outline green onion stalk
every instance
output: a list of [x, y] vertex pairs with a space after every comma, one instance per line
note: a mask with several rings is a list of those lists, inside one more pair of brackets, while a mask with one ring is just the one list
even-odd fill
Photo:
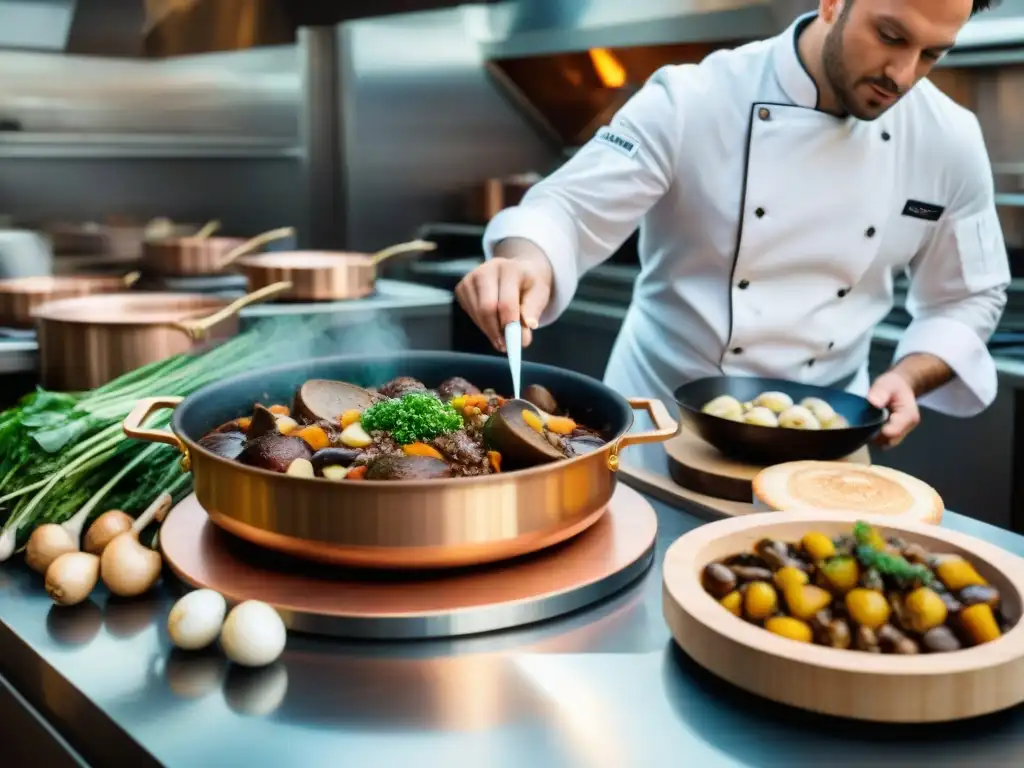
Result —
[[[15, 407], [0, 413], [0, 550], [0, 561], [6, 560], [25, 543], [33, 530], [43, 523], [65, 524], [80, 531], [85, 524], [106, 509], [119, 509], [136, 516], [162, 492], [169, 492], [176, 502], [192, 491], [191, 476], [181, 468], [179, 453], [170, 446], [130, 440], [123, 432], [122, 422], [140, 399], [158, 396], [185, 396], [220, 379], [294, 358], [297, 331], [293, 323], [278, 321], [251, 329], [201, 354], [181, 355], [147, 365], [92, 391], [81, 393], [55, 393], [40, 389], [22, 398]], [[169, 426], [170, 412], [160, 412], [147, 419], [146, 428], [161, 429]], [[307, 322], [299, 331], [307, 336], [318, 331]]]

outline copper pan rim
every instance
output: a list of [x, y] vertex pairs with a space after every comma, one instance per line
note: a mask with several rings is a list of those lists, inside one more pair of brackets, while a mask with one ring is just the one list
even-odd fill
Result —
[[65, 290], [95, 286], [108, 286], [112, 289], [119, 287], [126, 287], [124, 277], [114, 275], [92, 274], [77, 274], [75, 275], [55, 275], [12, 278], [0, 280], [0, 295], [16, 294], [30, 296], [42, 296]]
[[[124, 292], [114, 293], [97, 293], [79, 297], [64, 298], [46, 302], [32, 311], [33, 319], [80, 325], [85, 324], [115, 327], [149, 327], [188, 320], [206, 312], [213, 312], [230, 304], [230, 299], [198, 293], [172, 292]], [[101, 307], [108, 313], [112, 312], [111, 304], [124, 306], [124, 315], [91, 315], [86, 311], [93, 307]], [[131, 316], [131, 305], [126, 306], [126, 302], [137, 303], [145, 302], [149, 317]]]
[[[501, 485], [510, 478], [542, 476], [556, 472], [566, 472], [603, 457], [602, 464], [615, 471], [618, 465], [618, 453], [632, 445], [665, 441], [679, 433], [680, 425], [661, 401], [653, 398], [627, 398], [615, 393], [626, 414], [620, 426], [601, 448], [580, 456], [507, 472], [481, 476], [420, 480], [364, 480], [346, 484], [346, 489], [359, 493], [376, 494], [386, 489], [421, 490], [449, 487], [469, 488]], [[275, 482], [337, 485], [336, 481], [320, 478], [301, 478], [246, 465], [224, 458], [204, 448], [181, 427], [179, 419], [182, 412], [209, 395], [208, 389], [219, 385], [210, 385], [186, 397], [153, 397], [140, 401], [124, 423], [126, 433], [138, 439], [163, 442], [176, 446], [186, 459], [194, 452], [199, 452], [203, 458], [229, 470], [249, 474]], [[168, 408], [174, 410], [170, 433], [156, 434], [141, 428], [146, 415]], [[647, 432], [630, 433], [636, 410], [647, 411], [655, 427]], [[356, 355], [301, 361], [305, 368], [335, 362], [362, 362], [367, 356]], [[471, 360], [480, 356], [448, 352], [441, 355], [456, 367], [461, 359]], [[290, 363], [262, 372], [268, 377], [295, 364]], [[439, 353], [422, 352], [409, 355], [412, 361], [419, 356], [434, 357]], [[536, 368], [557, 371], [556, 367], [533, 364]], [[230, 384], [239, 377], [233, 377], [222, 384]], [[251, 409], [252, 401], [243, 407]]]
[[245, 256], [238, 259], [236, 263], [237, 267], [271, 268], [307, 272], [355, 267], [373, 267], [371, 255], [354, 252], [308, 251], [274, 251]]
[[[362, 480], [345, 484], [346, 492], [377, 494], [382, 489], [394, 489], [413, 490], [446, 487], [466, 487], [496, 485], [509, 478], [536, 476], [551, 473], [554, 468], [563, 469], [594, 460], [597, 456], [610, 454], [619, 439], [627, 432], [631, 424], [599, 449], [584, 455], [527, 468], [494, 474], [466, 477], [445, 478], [426, 480]], [[312, 478], [298, 477], [250, 466], [221, 457], [204, 448], [190, 438], [174, 432], [186, 446], [189, 454], [197, 452], [203, 454], [204, 459], [241, 472], [297, 484], [339, 485], [337, 481], [316, 477]]]

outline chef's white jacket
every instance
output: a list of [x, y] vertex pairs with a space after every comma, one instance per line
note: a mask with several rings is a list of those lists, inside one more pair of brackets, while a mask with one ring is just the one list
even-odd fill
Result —
[[[850, 391], [865, 394], [869, 386], [867, 362], [873, 327], [892, 310], [894, 275], [908, 270], [911, 280], [907, 306], [913, 318], [896, 351], [896, 359], [922, 351], [944, 359], [958, 377], [922, 399], [922, 404], [951, 415], [970, 416], [982, 411], [995, 397], [998, 377], [986, 344], [1001, 315], [1011, 274], [995, 206], [991, 168], [978, 121], [925, 80], [880, 118], [871, 122], [816, 111], [817, 89], [797, 54], [797, 32], [814, 17], [809, 13], [777, 37], [713, 54], [697, 65], [668, 66], [660, 70], [568, 163], [531, 189], [520, 205], [503, 211], [490, 222], [483, 240], [489, 258], [497, 242], [513, 236], [531, 240], [548, 256], [554, 270], [554, 295], [540, 323], [551, 324], [569, 305], [582, 273], [606, 260], [640, 224], [640, 273], [630, 308], [609, 361], [604, 381], [625, 396], [659, 397], [671, 405], [673, 388], [695, 378], [720, 374], [769, 376], [822, 385], [845, 381]], [[660, 450], [641, 462], [659, 461]]]

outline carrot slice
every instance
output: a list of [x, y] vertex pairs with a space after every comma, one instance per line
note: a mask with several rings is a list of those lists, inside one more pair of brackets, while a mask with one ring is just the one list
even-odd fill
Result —
[[488, 451], [487, 456], [490, 466], [495, 473], [501, 473], [501, 454], [496, 451]]
[[543, 423], [538, 415], [532, 411], [524, 409], [522, 412], [522, 419], [527, 425], [539, 433], [543, 433]]
[[489, 396], [480, 394], [482, 395], [469, 395], [465, 396], [465, 406], [473, 406], [483, 408], [487, 406], [490, 400]]
[[330, 442], [327, 432], [321, 427], [317, 425], [309, 425], [293, 433], [304, 440], [314, 451], [318, 451], [329, 446]]
[[425, 443], [417, 442], [401, 446], [403, 451], [407, 455], [435, 458], [444, 461], [443, 455], [433, 447]]
[[577, 426], [573, 419], [566, 417], [552, 416], [548, 418], [546, 426], [552, 432], [563, 435], [571, 434]]
[[290, 416], [290, 407], [283, 405], [273, 405], [269, 407], [270, 411], [276, 415]]
[[356, 422], [361, 421], [361, 412], [357, 409], [350, 409], [343, 413], [340, 418], [340, 423], [343, 428], [345, 428]]
[[354, 467], [349, 470], [345, 477], [346, 480], [363, 480], [368, 470], [368, 465], [362, 465], [360, 466]]
[[250, 426], [252, 421], [251, 417], [242, 417], [237, 420], [238, 426], [244, 431], [248, 430]]

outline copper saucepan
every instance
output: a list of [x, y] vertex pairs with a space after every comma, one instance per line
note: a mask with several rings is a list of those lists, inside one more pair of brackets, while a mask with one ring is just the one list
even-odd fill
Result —
[[176, 222], [160, 217], [144, 222], [128, 217], [111, 216], [101, 223], [95, 222], [82, 223], [54, 222], [42, 224], [42, 231], [50, 238], [54, 252], [60, 255], [106, 255], [117, 261], [135, 261], [141, 256], [144, 242], [148, 240], [184, 237], [196, 231], [196, 225]]
[[277, 252], [246, 256], [237, 260], [236, 268], [247, 277], [250, 290], [281, 281], [291, 282], [294, 287], [282, 299], [292, 301], [333, 301], [363, 298], [374, 292], [378, 266], [387, 259], [403, 253], [435, 250], [436, 244], [421, 239], [391, 246], [373, 254], [345, 252], [319, 252], [313, 251]]
[[104, 293], [115, 293], [129, 288], [140, 278], [137, 271], [120, 277], [103, 275], [38, 276], [0, 280], [0, 328], [30, 329], [35, 324], [31, 312], [45, 302]]
[[41, 380], [44, 387], [58, 391], [81, 391], [93, 389], [144, 365], [192, 350], [207, 339], [220, 340], [236, 334], [238, 330], [237, 313], [246, 306], [263, 301], [286, 291], [292, 286], [284, 281], [258, 290], [229, 303], [226, 299], [203, 294], [130, 292], [115, 294], [99, 294], [44, 303], [33, 312], [37, 325]]
[[216, 229], [216, 222], [211, 222], [193, 237], [156, 240], [145, 243], [141, 265], [143, 271], [172, 276], [187, 276], [215, 274], [224, 270], [240, 257], [274, 241], [293, 236], [295, 231], [291, 226], [268, 231], [247, 240], [241, 238], [208, 236]]
[[[173, 397], [143, 399], [123, 423], [128, 437], [178, 446], [193, 475], [197, 499], [216, 525], [257, 545], [307, 559], [358, 567], [402, 569], [455, 567], [502, 560], [549, 547], [580, 533], [600, 518], [615, 489], [620, 452], [631, 444], [664, 441], [676, 434], [679, 426], [659, 400], [628, 400], [600, 382], [574, 372], [526, 362], [522, 368], [523, 380], [545, 386], [574, 417], [603, 431], [608, 443], [585, 455], [530, 468], [478, 477], [427, 480], [343, 481], [288, 476], [228, 460], [200, 446], [198, 441], [214, 427], [252, 412], [253, 403], [288, 403], [305, 380], [322, 378], [375, 387], [398, 375], [414, 377], [431, 387], [452, 376], [463, 376], [481, 388], [509, 389], [508, 361], [498, 357], [441, 352], [411, 352], [389, 355], [340, 357], [298, 362], [236, 376], [201, 389], [184, 400]], [[174, 407], [171, 431], [149, 429], [142, 426], [151, 412]], [[630, 432], [635, 410], [647, 410], [656, 428], [646, 432]]]

